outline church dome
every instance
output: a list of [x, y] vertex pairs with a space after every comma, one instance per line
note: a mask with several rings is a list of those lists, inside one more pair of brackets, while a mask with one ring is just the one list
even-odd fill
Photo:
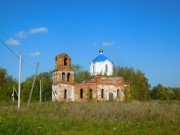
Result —
[[113, 62], [111, 60], [104, 55], [103, 54], [103, 50], [101, 49], [100, 48], [99, 53], [100, 53], [96, 58], [92, 60], [93, 63], [98, 62], [100, 62], [108, 60], [111, 62]]

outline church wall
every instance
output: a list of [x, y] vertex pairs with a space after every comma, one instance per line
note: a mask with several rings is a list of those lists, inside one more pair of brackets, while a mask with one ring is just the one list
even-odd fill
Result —
[[56, 85], [52, 85], [52, 101], [54, 102], [59, 100], [58, 97], [59, 97], [58, 94], [59, 85], [57, 83]]
[[[109, 85], [97, 85], [97, 100], [103, 101], [116, 100], [120, 101], [124, 100], [124, 96], [123, 91], [124, 93], [123, 87], [119, 86]], [[113, 96], [111, 100], [110, 94], [114, 95]], [[103, 98], [102, 95], [102, 90], [103, 92]], [[117, 92], [118, 91], [120, 92]]]
[[[93, 63], [90, 64], [90, 71], [91, 75], [101, 75], [99, 74], [104, 75], [106, 71], [106, 64], [108, 67], [107, 75], [112, 75], [113, 70], [113, 66], [111, 62], [107, 60], [105, 61]], [[92, 70], [94, 69], [94, 71]], [[94, 65], [94, 68], [93, 67]]]
[[[94, 83], [82, 83], [78, 84], [75, 84], [75, 89], [76, 93], [75, 91], [76, 95], [75, 94], [76, 98], [76, 101], [81, 102], [88, 101], [92, 100], [92, 101], [96, 100], [97, 95], [96, 88], [96, 84]], [[80, 96], [80, 92], [82, 88], [83, 92], [83, 97]], [[90, 90], [92, 90], [92, 99], [90, 99], [90, 95], [88, 94], [90, 94]]]
[[54, 85], [52, 87], [53, 91], [52, 92], [52, 100], [55, 101], [75, 101], [75, 89], [74, 85], [66, 84], [62, 83], [58, 83], [60, 84]]
[[96, 79], [96, 83], [99, 85], [109, 85], [120, 86], [124, 86], [124, 79], [121, 77], [107, 77], [103, 76], [105, 77], [101, 76], [97, 76]]

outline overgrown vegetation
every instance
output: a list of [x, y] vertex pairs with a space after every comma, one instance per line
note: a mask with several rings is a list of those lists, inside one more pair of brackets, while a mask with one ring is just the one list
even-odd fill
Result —
[[125, 83], [129, 85], [130, 87], [130, 94], [131, 99], [142, 100], [146, 100], [150, 98], [149, 94], [149, 90], [150, 84], [149, 86], [148, 79], [144, 76], [146, 75], [139, 70], [134, 70], [133, 68], [121, 67], [114, 67], [113, 76], [122, 76], [124, 79]]
[[8, 74], [6, 69], [0, 67], [0, 101], [7, 101], [11, 99], [11, 97], [13, 86], [16, 86], [17, 82], [14, 78], [13, 80], [13, 77], [9, 75]]
[[75, 78], [74, 79], [75, 83], [79, 83], [86, 79], [90, 77], [90, 73], [88, 71], [81, 69], [83, 68], [79, 65], [74, 64], [72, 67], [75, 73]]
[[0, 134], [12, 135], [17, 134], [35, 135], [38, 134], [48, 135], [55, 134], [60, 135], [58, 134], [67, 135], [71, 134], [78, 135], [91, 135], [98, 134], [96, 135], [105, 134], [124, 135], [128, 134], [131, 135], [138, 134], [142, 135], [147, 134], [155, 135], [160, 134], [168, 134], [175, 135], [180, 134], [180, 102], [175, 101], [173, 102], [152, 101], [150, 102], [133, 102], [129, 103], [107, 102], [99, 102], [77, 103], [44, 103], [40, 104], [36, 103], [32, 104], [27, 111], [26, 105], [23, 104], [21, 110], [17, 112], [17, 107], [15, 103], [0, 102], [1, 109], [0, 116]]
[[[52, 74], [51, 70], [48, 74], [48, 72], [39, 73], [41, 74], [37, 75], [35, 83], [33, 92], [32, 101], [38, 101], [39, 99], [40, 82], [41, 79], [42, 85], [42, 101], [46, 101], [51, 100], [52, 96]], [[31, 88], [32, 86], [33, 78], [34, 76], [27, 78], [25, 82], [22, 83], [22, 99], [23, 101], [27, 101], [29, 97]]]
[[[39, 99], [40, 79], [42, 83], [42, 100], [45, 101], [51, 100], [52, 95], [51, 97], [52, 81], [52, 71], [48, 72], [44, 72], [39, 74], [36, 79], [33, 92], [32, 101], [38, 101]], [[18, 88], [17, 87], [18, 85], [16, 80], [11, 76], [7, 73], [6, 69], [0, 67], [0, 93], [1, 91], [0, 97], [0, 101], [8, 101], [12, 100], [13, 86], [16, 88], [16, 92]], [[33, 76], [32, 76], [28, 78], [21, 84], [21, 100], [23, 101], [27, 101], [29, 97], [31, 88], [32, 86]], [[15, 100], [17, 100], [17, 95], [15, 92], [14, 98], [15, 96]]]
[[152, 91], [150, 91], [151, 96], [153, 99], [164, 100], [180, 100], [180, 88], [178, 88], [164, 87], [163, 85], [159, 84], [157, 86], [153, 87]]

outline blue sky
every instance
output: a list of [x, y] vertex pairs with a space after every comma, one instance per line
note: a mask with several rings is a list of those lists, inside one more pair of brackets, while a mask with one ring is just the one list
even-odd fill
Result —
[[[65, 52], [72, 58], [72, 63], [81, 65], [84, 69], [89, 70], [89, 63], [98, 55], [98, 51], [101, 47], [104, 51], [104, 55], [113, 61], [115, 65], [122, 66], [132, 67], [135, 69], [139, 69], [144, 72], [149, 81], [150, 85], [154, 86], [160, 83], [165, 86], [180, 87], [180, 0], [104, 0], [0, 0], [0, 38], [10, 48], [19, 55], [20, 51], [23, 55], [22, 78], [24, 80], [35, 73], [35, 66], [38, 61], [40, 63], [38, 72], [45, 72], [54, 69], [54, 59], [56, 55]], [[18, 72], [19, 60], [0, 42], [0, 67], [6, 68], [9, 74], [18, 79]]]

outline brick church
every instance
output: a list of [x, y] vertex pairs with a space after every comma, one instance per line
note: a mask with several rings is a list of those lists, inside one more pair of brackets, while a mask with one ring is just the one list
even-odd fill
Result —
[[102, 49], [99, 50], [99, 55], [94, 59], [90, 62], [90, 71], [91, 77], [85, 80], [80, 83], [75, 83], [74, 80], [74, 71], [72, 68], [71, 63], [71, 59], [68, 55], [64, 53], [60, 54], [55, 57], [55, 70], [53, 71], [53, 75], [52, 96], [52, 101], [74, 101], [78, 102], [95, 101], [112, 101], [110, 100], [122, 101], [125, 99], [124, 90], [124, 81], [122, 77], [112, 77], [113, 69], [113, 62], [104, 55]]

